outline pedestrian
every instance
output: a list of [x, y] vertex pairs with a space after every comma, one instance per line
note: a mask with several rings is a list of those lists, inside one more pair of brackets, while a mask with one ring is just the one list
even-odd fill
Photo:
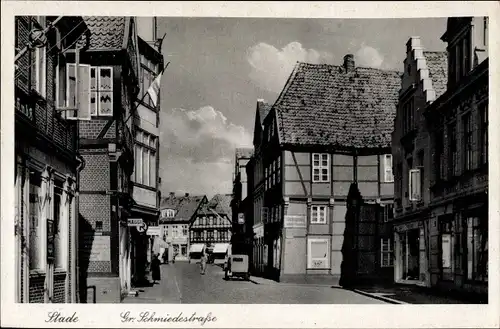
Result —
[[159, 254], [155, 254], [153, 259], [151, 263], [151, 270], [152, 274], [153, 284], [156, 284], [156, 281], [161, 281], [160, 266], [161, 263], [159, 259]]
[[200, 262], [201, 268], [201, 274], [204, 275], [206, 270], [207, 264], [207, 255], [204, 249], [201, 254]]
[[165, 249], [162, 256], [163, 258], [163, 260], [164, 264], [168, 264], [168, 254], [167, 249]]

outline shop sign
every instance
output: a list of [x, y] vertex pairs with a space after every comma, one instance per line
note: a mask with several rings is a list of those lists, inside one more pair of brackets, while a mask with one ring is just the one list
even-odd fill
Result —
[[244, 224], [245, 222], [245, 217], [244, 213], [238, 213], [238, 224]]
[[395, 231], [399, 233], [400, 232], [408, 231], [414, 229], [418, 229], [420, 226], [420, 222], [416, 221], [414, 222], [408, 223], [395, 226]]
[[151, 226], [147, 228], [147, 235], [152, 236], [161, 236], [162, 228], [161, 226]]
[[144, 222], [142, 218], [129, 218], [128, 221], [128, 226], [131, 227], [136, 227], [141, 226], [145, 223]]
[[284, 218], [284, 227], [287, 228], [305, 228], [307, 225], [306, 216], [304, 215], [285, 215]]

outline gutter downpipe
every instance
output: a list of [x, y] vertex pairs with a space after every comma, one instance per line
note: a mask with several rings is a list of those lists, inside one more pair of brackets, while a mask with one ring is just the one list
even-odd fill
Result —
[[79, 213], [79, 204], [80, 178], [80, 174], [85, 167], [86, 161], [80, 153], [77, 153], [77, 159], [79, 163], [77, 167], [76, 176], [76, 189], [75, 206], [76, 210], [75, 237], [74, 241], [76, 246], [75, 250], [76, 262], [75, 284], [76, 292], [76, 303], [81, 303], [80, 292], [80, 281], [79, 252], [80, 248], [79, 223], [80, 214]]

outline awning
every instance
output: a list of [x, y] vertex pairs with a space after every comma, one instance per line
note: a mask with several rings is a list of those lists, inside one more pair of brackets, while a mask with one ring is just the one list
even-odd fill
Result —
[[190, 253], [193, 253], [202, 252], [205, 247], [205, 245], [203, 244], [192, 244], [190, 247]]
[[215, 244], [212, 252], [215, 253], [226, 253], [229, 247], [229, 244], [227, 243], [217, 243], [219, 244]]

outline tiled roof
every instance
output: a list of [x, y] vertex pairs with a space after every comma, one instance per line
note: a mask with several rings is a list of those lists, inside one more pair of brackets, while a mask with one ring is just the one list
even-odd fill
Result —
[[161, 220], [176, 221], [188, 221], [194, 215], [200, 204], [205, 198], [205, 196], [179, 196], [171, 195], [163, 199], [160, 206], [160, 209], [174, 209], [176, 212], [174, 219], [161, 218]]
[[231, 206], [232, 194], [216, 194], [208, 203], [201, 207], [200, 212], [201, 214], [206, 213], [212, 213], [212, 210], [221, 215], [226, 214], [231, 220], [232, 213]]
[[269, 104], [262, 100], [258, 100], [257, 107], [258, 105], [259, 115], [261, 124], [262, 126], [267, 115], [270, 111], [272, 107], [273, 106]]
[[348, 72], [341, 66], [318, 64], [298, 63], [273, 108], [276, 112], [278, 120], [281, 142], [286, 144], [303, 145], [327, 145], [340, 148], [374, 148], [391, 146], [391, 135], [401, 81], [401, 76], [399, 72], [368, 68], [357, 67]]
[[83, 16], [84, 19], [90, 31], [89, 49], [94, 50], [98, 49], [103, 50], [122, 50], [125, 33], [125, 24], [127, 17], [97, 16]]
[[246, 158], [250, 158], [253, 154], [253, 148], [236, 148], [236, 157], [237, 159]]
[[434, 90], [436, 94], [436, 99], [440, 96], [445, 92], [447, 87], [448, 73], [448, 59], [447, 52], [440, 52], [424, 51], [424, 55], [426, 59], [427, 66], [429, 70], [429, 77], [432, 81], [432, 85]]

